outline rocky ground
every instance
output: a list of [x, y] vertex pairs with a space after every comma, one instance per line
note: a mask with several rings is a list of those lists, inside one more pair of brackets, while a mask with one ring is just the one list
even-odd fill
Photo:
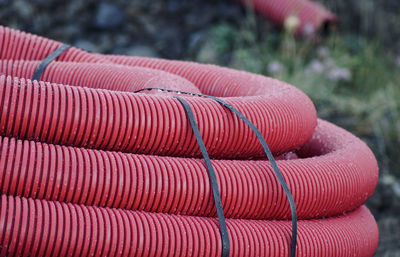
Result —
[[195, 51], [205, 32], [212, 23], [221, 21], [234, 22], [244, 16], [240, 7], [226, 0], [217, 2], [200, 0], [154, 0], [150, 2], [137, 0], [129, 1], [120, 0], [105, 2], [91, 0], [87, 1], [28, 0], [0, 0], [0, 15], [2, 24], [23, 30], [60, 40], [91, 51], [107, 53], [136, 55], [159, 56], [170, 58], [184, 58], [191, 52]]
[[[149, 1], [133, 0], [129, 1], [117, 0], [106, 2], [90, 0], [84, 1], [74, 0], [68, 1], [46, 0], [0, 0], [0, 24], [56, 39], [90, 51], [106, 53], [159, 57], [177, 59], [192, 59], [202, 47], [206, 38], [210, 36], [208, 30], [212, 25], [224, 22], [232, 24], [239, 24], [245, 18], [246, 12], [245, 8], [230, 0], [213, 1], [209, 0], [157, 0]], [[367, 203], [373, 212], [378, 222], [380, 230], [380, 245], [376, 256], [400, 256], [400, 181], [390, 174], [382, 174], [376, 193]], [[347, 8], [336, 1], [324, 0], [334, 10], [342, 12]], [[345, 16], [344, 23], [351, 23], [349, 16]], [[271, 25], [265, 22], [265, 30], [270, 29]], [[359, 19], [359, 26], [363, 26], [361, 15]], [[394, 6], [398, 1], [391, 1]], [[363, 9], [371, 10], [368, 6]]]

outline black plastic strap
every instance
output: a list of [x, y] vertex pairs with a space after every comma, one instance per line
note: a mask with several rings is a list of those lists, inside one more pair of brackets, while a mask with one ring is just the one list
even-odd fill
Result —
[[[275, 174], [285, 193], [288, 200], [291, 212], [292, 224], [292, 233], [291, 244], [290, 257], [296, 257], [297, 235], [297, 214], [294, 200], [292, 195], [279, 169], [271, 151], [261, 133], [244, 115], [231, 105], [220, 99], [216, 97], [208, 95], [203, 94], [180, 91], [173, 90], [160, 88], [146, 88], [135, 91], [135, 93], [147, 90], [156, 90], [184, 94], [199, 96], [208, 98], [212, 99], [216, 101], [233, 112], [249, 126], [256, 135], [263, 148], [264, 152], [265, 152], [267, 157], [270, 162]], [[176, 97], [178, 100], [182, 98]]]
[[222, 257], [229, 257], [229, 249], [230, 247], [227, 227], [224, 215], [223, 210], [222, 204], [218, 187], [217, 179], [210, 159], [204, 143], [200, 133], [191, 108], [189, 104], [182, 98], [176, 96], [175, 98], [179, 100], [182, 104], [186, 112], [198, 144], [204, 159], [205, 163], [208, 173], [211, 185], [212, 191], [217, 213], [217, 215], [219, 222], [219, 227], [221, 236], [222, 244]]
[[33, 75], [32, 80], [36, 80], [39, 81], [42, 74], [46, 67], [54, 60], [59, 56], [66, 50], [71, 47], [69, 46], [71, 45], [64, 44], [60, 46], [43, 60], [39, 65], [35, 71]]

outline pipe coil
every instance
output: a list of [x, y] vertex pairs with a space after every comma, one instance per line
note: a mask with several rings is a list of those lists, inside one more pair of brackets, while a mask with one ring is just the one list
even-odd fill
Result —
[[[1, 195], [0, 210], [0, 232], [1, 256], [120, 256], [221, 256], [221, 245], [216, 218], [175, 215], [95, 207], [65, 203], [56, 201], [38, 200]], [[373, 217], [366, 207], [362, 206], [355, 211], [341, 216], [318, 220], [303, 220], [298, 222], [299, 230], [298, 256], [373, 256], [378, 242], [376, 235], [377, 228]], [[285, 239], [290, 235], [290, 223], [286, 221], [228, 219], [227, 223], [231, 245], [231, 256], [288, 256], [289, 248]]]
[[[210, 65], [158, 59], [94, 54], [72, 47], [47, 66], [39, 81], [29, 80], [41, 61], [61, 44], [57, 42], [0, 26], [0, 188], [0, 256], [88, 256], [220, 256], [222, 247], [209, 179], [199, 149], [183, 108], [176, 99], [163, 92], [133, 93], [139, 89], [157, 87], [215, 95], [238, 109], [260, 130], [276, 157], [279, 168], [293, 195], [298, 215], [298, 256], [373, 256], [378, 242], [378, 230], [372, 215], [363, 204], [374, 192], [378, 178], [378, 166], [372, 151], [360, 140], [348, 132], [326, 121], [317, 119], [314, 106], [306, 95], [291, 85], [263, 76]], [[191, 106], [216, 173], [231, 244], [230, 256], [288, 256], [290, 246], [290, 211], [288, 203], [269, 162], [263, 159], [262, 149], [248, 127], [228, 110], [210, 99], [181, 95]]]

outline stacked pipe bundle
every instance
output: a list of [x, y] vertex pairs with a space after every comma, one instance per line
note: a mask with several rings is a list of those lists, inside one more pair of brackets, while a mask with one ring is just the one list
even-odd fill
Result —
[[[307, 96], [291, 85], [263, 76], [211, 65], [137, 57], [112, 56], [89, 53], [72, 46], [46, 67], [39, 82], [31, 79], [40, 62], [62, 44], [55, 41], [0, 26], [0, 190], [0, 256], [221, 256], [222, 246], [209, 177], [183, 106], [169, 93], [155, 91], [135, 93], [139, 89], [157, 87], [202, 93], [219, 97], [238, 109], [259, 129], [277, 159], [277, 163], [293, 195], [298, 215], [298, 233], [297, 256], [373, 256], [378, 242], [378, 231], [374, 218], [363, 204], [373, 193], [378, 179], [378, 167], [371, 150], [360, 140], [348, 132], [326, 121], [317, 119], [315, 108]], [[264, 159], [263, 151], [256, 137], [244, 122], [213, 100], [189, 95], [180, 95], [190, 104], [216, 173], [228, 230], [231, 256], [288, 256], [290, 247], [291, 227], [289, 205], [269, 162]]]

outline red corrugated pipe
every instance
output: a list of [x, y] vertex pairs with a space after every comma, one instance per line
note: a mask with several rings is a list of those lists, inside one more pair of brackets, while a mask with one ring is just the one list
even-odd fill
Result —
[[[337, 22], [337, 17], [331, 12], [315, 1], [305, 0], [239, 0], [243, 3], [246, 4], [255, 9], [254, 10], [279, 25], [285, 25], [286, 29], [293, 30], [298, 34], [309, 35], [313, 35], [322, 27], [326, 27], [330, 24], [333, 24]], [[291, 16], [292, 21], [288, 20]]]
[[[374, 191], [378, 177], [377, 163], [370, 149], [353, 135], [325, 121], [317, 120], [315, 110], [310, 100], [297, 89], [285, 83], [258, 75], [210, 65], [155, 59], [91, 54], [72, 47], [46, 68], [39, 82], [30, 80], [40, 61], [54, 51], [61, 43], [6, 28], [0, 28], [0, 92], [0, 256], [78, 256], [137, 256], [220, 256], [222, 247], [208, 175], [202, 159], [190, 158], [200, 156], [200, 152], [183, 108], [173, 95], [164, 92], [134, 93], [138, 89], [156, 87], [203, 93], [220, 97], [238, 109], [256, 125], [279, 160], [278, 165], [294, 197], [299, 218], [297, 256], [373, 256], [378, 242], [378, 231], [375, 221], [367, 209], [361, 206]], [[250, 129], [227, 109], [210, 99], [181, 95], [191, 106], [216, 172], [228, 229], [231, 256], [288, 256], [291, 232], [289, 206], [269, 162], [262, 159], [262, 150]]]
[[[2, 195], [0, 202], [0, 232], [1, 256], [199, 256], [221, 256], [221, 244], [216, 220], [212, 218], [154, 213], [95, 207], [65, 203], [57, 201], [38, 200]], [[376, 224], [373, 217], [366, 207], [362, 206], [353, 212], [340, 216], [324, 219], [299, 221], [299, 233], [298, 256], [373, 256], [378, 242]], [[231, 256], [288, 256], [289, 252], [287, 239], [290, 234], [290, 225], [289, 221], [228, 219], [227, 223], [231, 245]]]

